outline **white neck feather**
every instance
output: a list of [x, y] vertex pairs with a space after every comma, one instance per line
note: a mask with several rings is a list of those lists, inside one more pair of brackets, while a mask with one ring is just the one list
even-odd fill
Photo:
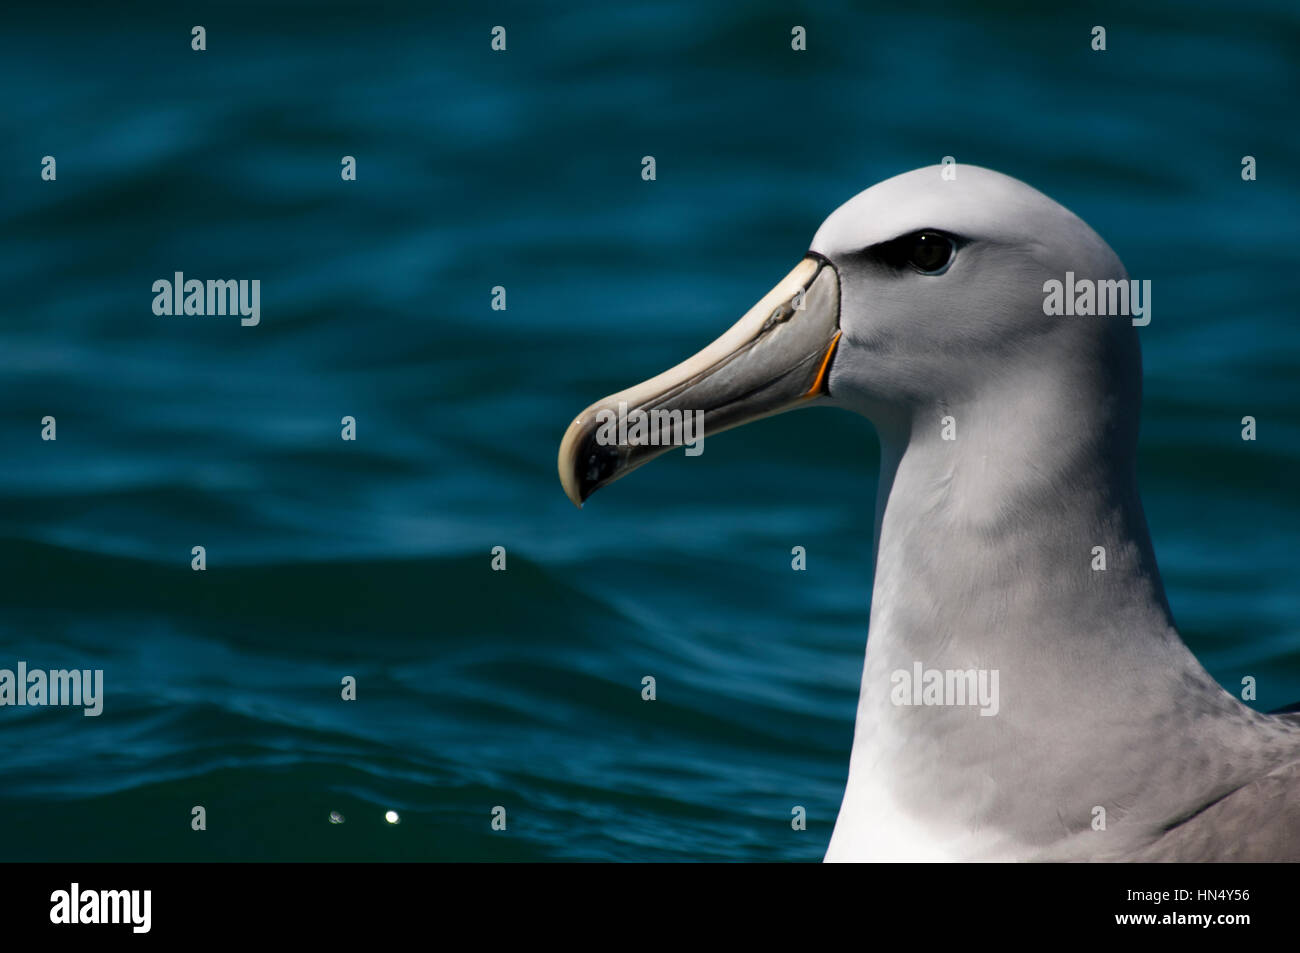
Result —
[[[1015, 380], [1002, 392], [918, 413], [901, 426], [882, 427], [882, 470], [876, 524], [876, 565], [868, 640], [848, 784], [827, 860], [1019, 859], [1072, 852], [1071, 843], [1094, 855], [1104, 835], [1111, 850], [1151, 836], [1179, 804], [1147, 804], [1144, 815], [1126, 814], [1125, 800], [1155, 775], [1189, 770], [1184, 763], [1150, 764], [1140, 751], [1161, 750], [1150, 730], [1168, 733], [1171, 745], [1193, 734], [1186, 708], [1178, 703], [1190, 692], [1206, 697], [1204, 714], [1233, 715], [1245, 723], [1258, 718], [1215, 684], [1178, 637], [1167, 606], [1137, 490], [1135, 467], [1136, 425], [1115, 417], [1138, 411], [1088, 392], [1085, 373], [1074, 379]], [[997, 714], [981, 715], [979, 706], [895, 704], [893, 673], [912, 672], [918, 662], [927, 670], [998, 671]], [[1108, 812], [1108, 833], [1093, 832], [1094, 808]], [[955, 418], [956, 440], [943, 439], [944, 416]], [[1094, 547], [1105, 548], [1105, 571], [1094, 569]], [[1132, 745], [1134, 725], [1149, 735], [1141, 748]], [[1182, 790], [1207, 785], [1189, 776]]]

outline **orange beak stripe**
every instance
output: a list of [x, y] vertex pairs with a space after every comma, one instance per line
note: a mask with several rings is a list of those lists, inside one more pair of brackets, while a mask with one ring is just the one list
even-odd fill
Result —
[[808, 398], [818, 396], [823, 389], [829, 365], [834, 354], [842, 333], [838, 330], [827, 350], [813, 384], [803, 397]]

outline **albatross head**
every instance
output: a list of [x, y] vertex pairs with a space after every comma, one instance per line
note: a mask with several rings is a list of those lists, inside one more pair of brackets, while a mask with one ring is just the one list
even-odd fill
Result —
[[[727, 332], [695, 356], [656, 377], [593, 404], [571, 423], [562, 441], [557, 465], [564, 490], [574, 504], [671, 448], [678, 413], [702, 412], [704, 433], [712, 434], [762, 417], [817, 404], [839, 405], [869, 417], [885, 439], [907, 440], [921, 419], [936, 421], [950, 409], [997, 406], [1000, 388], [1013, 406], [1028, 393], [1075, 388], [1078, 400], [1119, 402], [1129, 411], [1140, 397], [1136, 335], [1128, 320], [1045, 316], [1045, 281], [1128, 279], [1117, 256], [1087, 224], [1065, 208], [1016, 179], [980, 167], [962, 166], [951, 180], [936, 165], [893, 177], [857, 195], [831, 214], [815, 234], [807, 256]], [[605, 424], [637, 414], [659, 414], [659, 439], [634, 438], [618, 443], [619, 428]], [[1103, 428], [1127, 445], [1136, 441], [1136, 414], [1110, 415]]]

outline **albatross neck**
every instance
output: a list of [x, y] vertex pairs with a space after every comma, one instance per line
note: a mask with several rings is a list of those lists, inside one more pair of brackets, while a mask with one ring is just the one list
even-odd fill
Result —
[[[876, 556], [868, 660], [988, 665], [1016, 662], [1032, 651], [1062, 654], [1082, 663], [1087, 656], [1104, 655], [1109, 669], [1120, 669], [1136, 658], [1195, 661], [1177, 636], [1156, 563], [1136, 479], [1137, 399], [1123, 402], [1089, 390], [1085, 377], [1033, 372], [1034, 380], [1008, 378], [1002, 390], [985, 390], [976, 398], [917, 409], [902, 428], [881, 428], [882, 469], [876, 516]], [[1036, 678], [1075, 679], [1068, 664], [1036, 672]]]
[[[970, 400], [921, 408], [899, 426], [881, 426], [882, 469], [876, 519], [876, 564], [868, 638], [848, 786], [827, 859], [998, 859], [1043, 850], [1068, 833], [1087, 831], [1100, 791], [1133, 792], [1156, 767], [1135, 756], [1133, 729], [1185, 737], [1179, 702], [1189, 691], [1234, 716], [1240, 707], [1201, 667], [1173, 628], [1135, 481], [1136, 402], [1111, 401], [1079, 379], [1046, 375]], [[899, 673], [966, 672], [998, 674], [994, 704], [944, 697], [934, 706], [914, 694], [897, 697]]]

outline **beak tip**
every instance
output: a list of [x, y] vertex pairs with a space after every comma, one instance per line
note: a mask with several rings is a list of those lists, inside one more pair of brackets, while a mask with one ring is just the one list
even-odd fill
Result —
[[562, 478], [562, 483], [566, 497], [573, 503], [575, 507], [582, 510], [585, 500], [580, 494], [577, 489]]
[[600, 442], [597, 424], [601, 412], [610, 409], [603, 404], [595, 404], [574, 419], [566, 431], [560, 445], [557, 462], [560, 481], [567, 497], [580, 508], [597, 489], [620, 477], [627, 468], [625, 456], [618, 447]]
[[581, 509], [585, 500], [590, 494], [585, 491], [576, 471], [579, 454], [585, 431], [584, 423], [585, 415], [579, 415], [570, 425], [566, 431], [560, 445], [557, 462], [558, 473], [563, 490], [568, 498], [577, 508]]

